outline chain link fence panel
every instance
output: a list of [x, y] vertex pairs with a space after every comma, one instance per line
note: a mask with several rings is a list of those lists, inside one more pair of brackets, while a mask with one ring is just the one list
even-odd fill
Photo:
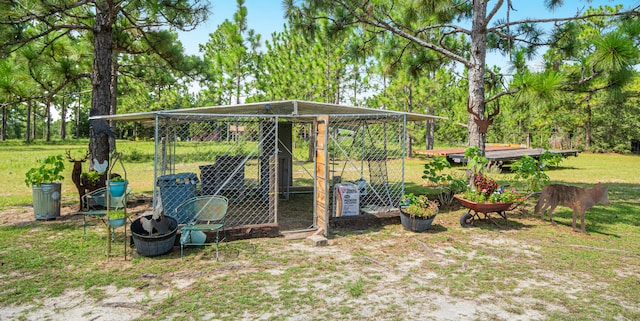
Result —
[[[349, 182], [353, 183], [358, 187], [360, 208], [370, 209], [374, 211], [388, 211], [398, 207], [404, 192], [404, 162], [406, 146], [405, 141], [406, 136], [404, 116], [376, 115], [359, 115], [355, 116], [332, 116], [330, 123], [330, 142], [329, 147], [331, 162], [330, 169], [332, 186], [331, 191], [335, 190], [335, 184]], [[336, 216], [334, 208], [331, 215]]]
[[[156, 134], [154, 207], [156, 211], [164, 209], [165, 214], [175, 216], [175, 208], [189, 198], [198, 195], [222, 195], [229, 199], [226, 225], [232, 226], [278, 222], [278, 207], [286, 204], [279, 201], [289, 199], [290, 193], [309, 193], [314, 195], [315, 165], [315, 136], [312, 116], [301, 120], [271, 116], [188, 114], [158, 114]], [[397, 208], [404, 192], [404, 160], [406, 153], [406, 142], [405, 119], [403, 115], [353, 115], [339, 116], [331, 115], [329, 125], [329, 192], [333, 193], [336, 184], [351, 182], [359, 187], [360, 207], [386, 210]], [[315, 219], [311, 210], [304, 219], [299, 227], [314, 227]], [[313, 208], [313, 198], [309, 198], [309, 208]], [[189, 218], [176, 217], [182, 223]], [[330, 215], [335, 216], [335, 209], [331, 208]]]
[[198, 195], [222, 195], [230, 200], [225, 223], [229, 226], [253, 224], [274, 223], [277, 202], [276, 197], [277, 117], [259, 117], [241, 116], [225, 117], [213, 115], [184, 115], [172, 114], [159, 118], [156, 137], [156, 178], [163, 178], [179, 174], [197, 178], [186, 181], [178, 179], [170, 189], [159, 179], [154, 195], [154, 206], [163, 208], [166, 215], [176, 215], [172, 211], [180, 203], [191, 197], [193, 193], [184, 192], [190, 184], [199, 184]]

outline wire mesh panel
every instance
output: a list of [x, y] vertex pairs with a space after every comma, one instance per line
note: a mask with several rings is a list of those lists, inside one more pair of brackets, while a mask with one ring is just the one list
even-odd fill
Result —
[[[405, 125], [404, 116], [379, 115], [375, 116], [367, 115], [361, 116], [335, 116], [330, 119], [330, 150], [331, 166], [330, 170], [332, 186], [330, 191], [334, 191], [335, 184], [349, 182], [354, 183], [359, 189], [360, 207], [381, 211], [397, 208], [404, 192], [404, 185]], [[335, 208], [331, 214], [335, 215]]]
[[[202, 195], [221, 195], [229, 199], [226, 224], [230, 226], [270, 223], [279, 223], [278, 210], [282, 200], [288, 200], [291, 193], [317, 193], [313, 186], [316, 178], [314, 159], [315, 155], [313, 118], [296, 119], [265, 115], [255, 116], [235, 115], [183, 114], [158, 114], [156, 134], [154, 207], [156, 211], [163, 210], [168, 215], [176, 216], [175, 207], [192, 197]], [[330, 117], [329, 138], [329, 192], [333, 191], [336, 183], [352, 182], [360, 187], [360, 207], [382, 209], [397, 208], [404, 192], [405, 120], [403, 115], [335, 115]], [[296, 213], [287, 213], [299, 221], [290, 226], [294, 229], [305, 228], [316, 224], [315, 217], [309, 210], [313, 208], [313, 197], [306, 197], [310, 205], [305, 207], [310, 216], [303, 219]], [[300, 198], [293, 202], [287, 205], [298, 205]], [[189, 218], [176, 217], [182, 223]]]
[[[156, 143], [156, 174], [157, 182], [154, 194], [154, 205], [156, 209], [162, 208], [167, 215], [175, 215], [174, 209], [182, 202], [196, 195], [222, 195], [230, 200], [225, 223], [229, 226], [252, 224], [272, 223], [276, 221], [277, 194], [277, 117], [267, 117], [203, 115], [167, 114], [159, 116], [157, 124]], [[198, 187], [196, 192], [191, 192], [196, 184]], [[170, 180], [175, 177], [179, 179]]]

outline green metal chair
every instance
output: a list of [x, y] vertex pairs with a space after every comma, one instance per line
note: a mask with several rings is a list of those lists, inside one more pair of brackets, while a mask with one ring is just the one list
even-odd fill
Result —
[[[181, 252], [181, 259], [183, 256], [184, 247], [190, 245], [205, 245], [212, 244], [215, 242], [206, 243], [206, 234], [203, 232], [211, 232], [215, 231], [216, 260], [218, 260], [219, 250], [219, 243], [225, 240], [224, 229], [225, 216], [227, 211], [228, 203], [228, 199], [222, 196], [216, 195], [208, 195], [204, 196], [200, 196], [188, 199], [176, 207], [175, 217], [185, 216], [191, 218], [189, 222], [181, 228], [181, 236], [180, 240]], [[224, 235], [220, 237], [221, 232]]]

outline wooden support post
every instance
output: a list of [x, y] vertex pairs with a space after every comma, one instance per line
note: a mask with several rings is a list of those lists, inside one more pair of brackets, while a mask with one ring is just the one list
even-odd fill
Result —
[[316, 148], [316, 152], [315, 156], [316, 162], [316, 167], [315, 171], [316, 177], [315, 195], [316, 193], [315, 205], [315, 209], [317, 220], [317, 226], [326, 237], [328, 230], [329, 213], [328, 212], [329, 192], [328, 181], [329, 183], [328, 170], [328, 163], [329, 159], [328, 150], [328, 135], [329, 117], [325, 115], [317, 117], [316, 122], [316, 138], [315, 142]]

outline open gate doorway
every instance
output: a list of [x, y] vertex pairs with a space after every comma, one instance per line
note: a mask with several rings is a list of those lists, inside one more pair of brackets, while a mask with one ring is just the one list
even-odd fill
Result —
[[283, 121], [278, 123], [278, 169], [279, 177], [277, 222], [280, 230], [284, 234], [317, 230], [317, 222], [314, 213], [314, 181], [315, 177], [314, 164], [315, 144], [313, 139], [315, 130], [315, 122], [291, 122]]

